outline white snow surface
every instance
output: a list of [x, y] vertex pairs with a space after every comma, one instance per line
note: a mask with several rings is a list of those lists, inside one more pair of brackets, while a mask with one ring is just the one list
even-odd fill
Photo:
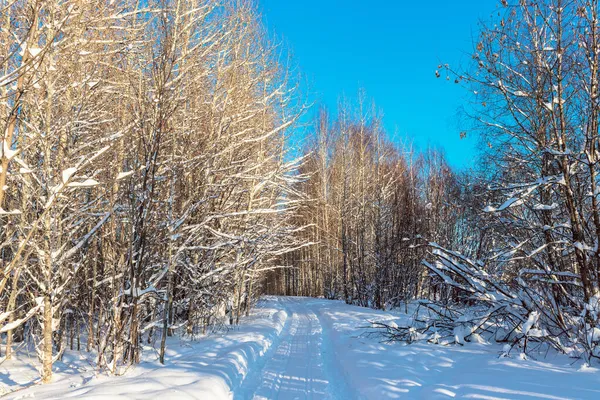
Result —
[[463, 346], [445, 346], [426, 344], [382, 344], [379, 338], [363, 335], [371, 329], [368, 321], [384, 321], [401, 325], [408, 317], [398, 312], [386, 312], [346, 305], [342, 302], [307, 298], [268, 296], [261, 301], [250, 317], [243, 319], [240, 326], [193, 341], [170, 337], [165, 367], [158, 363], [153, 349], [144, 349], [147, 360], [116, 377], [97, 372], [78, 352], [68, 351], [63, 361], [56, 364], [57, 371], [52, 383], [46, 385], [36, 384], [37, 370], [22, 357], [0, 363], [0, 393], [16, 390], [4, 398], [9, 399], [53, 399], [74, 398], [97, 399], [248, 399], [323, 399], [340, 400], [363, 399], [440, 399], [457, 398], [492, 399], [600, 399], [600, 371], [557, 354], [541, 355], [537, 359], [499, 356], [503, 353], [501, 344], [467, 343]]

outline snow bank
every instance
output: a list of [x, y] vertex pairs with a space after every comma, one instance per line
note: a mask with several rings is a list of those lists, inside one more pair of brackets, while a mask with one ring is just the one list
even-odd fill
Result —
[[0, 395], [16, 390], [4, 398], [9, 399], [22, 399], [32, 397], [39, 399], [75, 398], [96, 399], [196, 399], [217, 400], [233, 398], [233, 390], [239, 386], [248, 372], [269, 348], [280, 333], [287, 319], [287, 312], [270, 306], [277, 302], [271, 302], [260, 307], [251, 317], [243, 319], [241, 325], [225, 333], [204, 338], [197, 341], [190, 341], [169, 337], [165, 366], [157, 362], [155, 351], [146, 348], [144, 352], [151, 359], [133, 367], [122, 376], [117, 377], [100, 374], [93, 370], [87, 362], [75, 352], [68, 352], [63, 362], [56, 362], [57, 372], [51, 384], [37, 386], [37, 370], [25, 359], [10, 360], [0, 364]]

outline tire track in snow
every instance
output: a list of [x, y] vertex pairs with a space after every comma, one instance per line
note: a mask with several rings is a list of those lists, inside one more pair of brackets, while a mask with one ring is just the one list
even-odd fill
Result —
[[[324, 362], [325, 369], [330, 381], [330, 386], [329, 390], [334, 393], [333, 398], [344, 400], [352, 400], [356, 398], [356, 396], [348, 383], [348, 379], [344, 373], [344, 369], [340, 362], [338, 361], [335, 350], [334, 341], [331, 335], [331, 329], [326, 321], [322, 321], [322, 317], [320, 317], [320, 309], [312, 312], [315, 317], [318, 320], [322, 330], [322, 338], [321, 351]], [[322, 305], [314, 305], [311, 307], [322, 307]]]
[[[273, 346], [274, 350], [267, 353], [256, 370], [250, 373], [233, 398], [241, 400], [254, 399], [317, 399], [344, 400], [352, 398], [346, 396], [345, 387], [345, 382], [333, 382], [338, 376], [332, 373], [328, 367], [329, 362], [323, 354], [323, 349], [333, 347], [324, 347], [323, 340], [323, 327], [317, 315], [306, 305], [306, 299], [290, 298], [280, 298], [279, 303], [290, 316], [282, 333], [278, 344]], [[331, 357], [333, 354], [324, 354]]]

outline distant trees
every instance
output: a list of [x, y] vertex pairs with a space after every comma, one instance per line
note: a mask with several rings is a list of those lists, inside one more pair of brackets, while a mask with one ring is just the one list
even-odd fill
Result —
[[303, 109], [295, 106], [294, 92], [288, 72], [278, 64], [274, 46], [267, 40], [253, 6], [249, 2], [196, 0], [46, 2], [19, 0], [5, 5], [1, 12], [0, 47], [2, 141], [0, 179], [0, 332], [7, 359], [17, 346], [32, 346], [39, 351], [43, 382], [51, 380], [52, 364], [67, 348], [84, 346], [96, 356], [97, 365], [118, 374], [121, 366], [138, 362], [143, 341], [161, 341], [160, 357], [163, 362], [166, 338], [178, 326], [191, 336], [216, 323], [226, 312], [235, 324], [261, 293], [261, 278], [269, 269], [282, 267], [285, 253], [303, 247], [295, 233], [303, 229], [293, 221], [297, 205], [294, 197], [298, 164], [285, 155], [284, 136]]
[[316, 244], [290, 254], [291, 263], [297, 268], [275, 272], [269, 276], [270, 283], [269, 290], [277, 293], [342, 298], [349, 303], [380, 308], [391, 307], [434, 290], [425, 279], [421, 262], [425, 255], [422, 245], [425, 238], [451, 245], [457, 236], [456, 227], [462, 208], [457, 202], [461, 191], [458, 178], [445, 161], [442, 153], [432, 150], [420, 155], [410, 151], [405, 152], [390, 141], [373, 109], [367, 108], [362, 98], [356, 110], [347, 104], [343, 105], [334, 121], [324, 108], [317, 115], [306, 151], [306, 160], [300, 171], [311, 178], [298, 185], [298, 191], [304, 194], [305, 199], [297, 217], [300, 224], [310, 227], [305, 232], [305, 240]]

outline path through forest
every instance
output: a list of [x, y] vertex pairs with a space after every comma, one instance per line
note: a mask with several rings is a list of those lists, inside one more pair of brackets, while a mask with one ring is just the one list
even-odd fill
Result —
[[324, 334], [323, 325], [313, 309], [315, 305], [303, 299], [295, 298], [280, 298], [279, 303], [288, 315], [288, 319], [280, 336], [272, 348], [263, 358], [255, 369], [251, 371], [240, 388], [236, 392], [234, 398], [242, 400], [249, 399], [346, 399], [351, 398], [345, 382], [327, 356], [332, 350], [331, 343], [327, 340], [328, 336]]
[[57, 363], [54, 381], [47, 385], [36, 384], [37, 374], [34, 355], [0, 363], [0, 394], [8, 392], [7, 399], [55, 399], [74, 398], [97, 399], [130, 399], [275, 400], [441, 399], [462, 398], [501, 399], [548, 399], [555, 400], [600, 398], [600, 369], [585, 367], [566, 356], [552, 353], [539, 355], [537, 360], [523, 359], [517, 354], [512, 357], [500, 357], [501, 345], [485, 343], [469, 343], [464, 346], [383, 344], [380, 338], [369, 336], [369, 321], [393, 321], [400, 325], [405, 323], [409, 315], [398, 312], [385, 312], [347, 305], [340, 301], [292, 297], [267, 296], [261, 300], [249, 317], [243, 318], [239, 326], [231, 327], [202, 338], [170, 337], [165, 365], [160, 364], [151, 345], [144, 347], [145, 361], [116, 377], [97, 370], [88, 359], [94, 355], [67, 351], [63, 360]]

